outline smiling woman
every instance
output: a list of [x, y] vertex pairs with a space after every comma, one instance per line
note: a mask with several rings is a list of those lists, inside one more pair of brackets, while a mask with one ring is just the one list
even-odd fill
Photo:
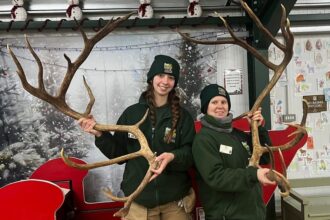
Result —
[[[157, 153], [156, 161], [159, 165], [152, 168], [153, 175], [145, 189], [138, 195], [132, 204], [130, 210], [125, 218], [126, 220], [143, 219], [149, 219], [162, 216], [161, 220], [188, 220], [192, 210], [185, 210], [183, 205], [177, 202], [182, 200], [188, 195], [191, 188], [191, 181], [188, 172], [193, 163], [191, 148], [192, 143], [195, 133], [194, 122], [188, 111], [180, 106], [180, 99], [176, 94], [175, 88], [179, 80], [180, 68], [179, 63], [171, 57], [164, 55], [156, 55], [147, 75], [147, 88], [141, 95], [138, 103], [132, 105], [126, 108], [118, 120], [117, 125], [128, 125], [135, 124], [149, 108], [148, 118], [141, 124], [140, 128], [145, 136], [152, 151]], [[94, 129], [96, 122], [92, 115], [86, 118], [81, 118], [78, 122], [83, 130], [95, 135], [95, 143], [102, 153], [110, 159], [133, 153], [139, 149], [139, 143], [134, 135], [130, 133], [117, 131], [113, 134], [106, 132], [102, 132]], [[131, 194], [139, 185], [148, 169], [148, 161], [136, 158], [125, 161], [126, 165], [122, 182], [121, 187], [126, 196]]]
[[[206, 215], [206, 219], [255, 219], [264, 220], [266, 216], [266, 211], [265, 206], [262, 200], [262, 193], [260, 183], [264, 185], [275, 184], [265, 177], [269, 172], [268, 168], [259, 168], [248, 166], [248, 161], [252, 154], [252, 139], [251, 135], [233, 128], [233, 115], [229, 111], [231, 107], [230, 97], [227, 91], [223, 87], [216, 84], [212, 84], [205, 87], [200, 94], [201, 104], [201, 111], [206, 115], [201, 118], [202, 127], [199, 133], [195, 137], [192, 149], [195, 163], [197, 170], [197, 181], [199, 188], [199, 196]], [[259, 127], [260, 143], [270, 145], [270, 141], [267, 130], [260, 126], [263, 120], [260, 108], [251, 115], [248, 115], [249, 121], [257, 121]], [[267, 162], [267, 154], [261, 160], [262, 163]]]

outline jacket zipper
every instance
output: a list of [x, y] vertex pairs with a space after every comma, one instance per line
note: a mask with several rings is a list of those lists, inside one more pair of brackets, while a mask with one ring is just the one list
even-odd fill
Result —
[[[157, 178], [152, 181], [154, 181], [155, 191], [155, 198], [157, 206], [159, 205], [159, 196], [158, 187]], [[152, 127], [152, 146], [155, 146], [154, 145], [154, 139], [155, 133], [155, 129], [156, 128]], [[151, 147], [153, 148], [155, 147], [153, 147]], [[152, 149], [154, 150], [156, 149]]]

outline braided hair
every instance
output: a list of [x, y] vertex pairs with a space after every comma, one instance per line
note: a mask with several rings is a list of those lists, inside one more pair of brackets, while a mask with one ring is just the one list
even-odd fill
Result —
[[[172, 115], [172, 124], [171, 129], [167, 134], [164, 141], [169, 144], [174, 134], [178, 121], [180, 117], [180, 99], [176, 92], [174, 88], [173, 90], [171, 90], [168, 96], [168, 102], [170, 106]], [[151, 83], [148, 83], [147, 89], [142, 93], [142, 95], [145, 99], [150, 109], [149, 112], [153, 127], [157, 126], [156, 125], [156, 114], [155, 110], [156, 106], [155, 102], [154, 89]]]

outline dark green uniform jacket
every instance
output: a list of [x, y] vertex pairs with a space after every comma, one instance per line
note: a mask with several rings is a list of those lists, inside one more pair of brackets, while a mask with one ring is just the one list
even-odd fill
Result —
[[[247, 167], [250, 155], [252, 143], [250, 135], [233, 128], [232, 132], [225, 133], [203, 125], [202, 129], [195, 137], [193, 145], [193, 155], [197, 171], [197, 183], [199, 187], [199, 194], [206, 216], [206, 220], [265, 220], [265, 207], [262, 198], [261, 187], [257, 178], [257, 169], [253, 167]], [[260, 127], [259, 132], [261, 144], [265, 143], [271, 144], [268, 136], [268, 132], [264, 129]], [[217, 127], [219, 126], [218, 122], [211, 117], [206, 115], [203, 119], [212, 126]]]
[[[140, 126], [140, 129], [144, 134], [152, 151], [159, 155], [165, 152], [172, 152], [175, 156], [174, 160], [169, 163], [161, 175], [148, 184], [140, 195], [134, 201], [144, 206], [150, 208], [173, 201], [177, 201], [183, 198], [188, 192], [191, 186], [191, 181], [187, 171], [193, 165], [193, 160], [191, 148], [195, 132], [193, 119], [185, 109], [181, 108], [181, 115], [176, 128], [175, 136], [169, 144], [164, 142], [165, 132], [170, 130], [172, 121], [171, 118], [171, 111], [169, 104], [156, 109], [156, 125], [153, 130], [152, 123], [149, 116]], [[138, 140], [132, 135], [126, 132], [115, 132], [113, 136], [109, 133], [105, 133], [100, 137], [95, 139], [95, 144], [107, 158], [114, 158], [126, 154], [138, 151], [140, 147]], [[149, 166], [147, 160], [143, 157], [127, 160], [121, 187], [127, 197], [138, 187], [144, 177]], [[140, 102], [129, 107], [125, 110], [118, 120], [117, 125], [131, 125], [136, 123], [142, 119], [148, 107], [145, 101], [141, 97]]]

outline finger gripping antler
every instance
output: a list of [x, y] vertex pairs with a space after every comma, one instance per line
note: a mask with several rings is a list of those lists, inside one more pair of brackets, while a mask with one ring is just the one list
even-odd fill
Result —
[[283, 197], [285, 197], [289, 195], [291, 187], [290, 188], [290, 184], [286, 177], [277, 171], [275, 170], [270, 170], [270, 171], [267, 176], [268, 179], [272, 181], [275, 181], [280, 189], [280, 195]]
[[307, 117], [308, 103], [304, 98], [303, 101], [303, 115], [300, 124], [287, 124], [288, 126], [296, 128], [296, 130], [289, 134], [288, 137], [293, 137], [290, 141], [282, 145], [271, 147], [270, 146], [271, 151], [275, 151], [282, 150], [282, 151], [287, 150], [291, 148], [300, 142], [303, 137], [307, 134], [307, 131], [305, 127], [306, 119]]
[[268, 150], [270, 157], [270, 163], [271, 165], [270, 170], [267, 174], [267, 178], [272, 181], [276, 182], [280, 190], [280, 194], [284, 197], [289, 195], [290, 189], [290, 185], [286, 177], [286, 166], [284, 160], [283, 155], [280, 149], [278, 151], [282, 168], [283, 174], [282, 174], [275, 170], [275, 165], [274, 156], [272, 151], [270, 147], [266, 146], [264, 147]]
[[137, 138], [139, 142], [141, 147], [139, 151], [135, 152], [125, 155], [106, 161], [99, 162], [88, 164], [79, 164], [72, 161], [65, 155], [62, 148], [61, 155], [65, 163], [69, 166], [79, 169], [91, 169], [110, 165], [129, 160], [138, 157], [142, 156], [149, 162], [149, 167], [147, 171], [145, 176], [137, 188], [131, 195], [124, 197], [120, 198], [113, 195], [110, 189], [105, 190], [106, 193], [112, 200], [117, 201], [124, 202], [124, 207], [114, 214], [115, 216], [119, 216], [123, 217], [127, 215], [130, 208], [132, 202], [142, 191], [149, 182], [152, 175], [151, 168], [154, 168], [158, 166], [158, 162], [155, 162], [156, 156], [150, 149], [147, 141], [142, 131], [138, 128], [145, 120], [148, 114], [148, 109], [142, 119], [134, 125], [126, 125], [128, 126], [120, 125], [102, 125], [96, 124], [93, 128], [103, 131], [127, 131], [133, 134]]

